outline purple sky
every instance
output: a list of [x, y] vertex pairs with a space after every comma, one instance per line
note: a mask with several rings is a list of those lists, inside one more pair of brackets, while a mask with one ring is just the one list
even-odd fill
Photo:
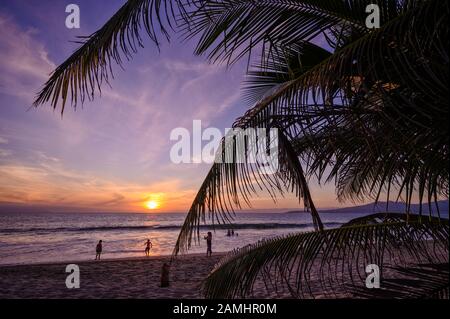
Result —
[[[192, 120], [202, 120], [204, 128], [212, 126], [223, 130], [231, 125], [234, 119], [244, 113], [248, 106], [240, 101], [240, 85], [245, 69], [245, 61], [228, 70], [223, 67], [208, 64], [205, 58], [193, 56], [193, 42], [181, 42], [178, 35], [174, 35], [170, 44], [164, 42], [160, 53], [145, 35], [145, 46], [131, 61], [124, 64], [125, 71], [116, 68], [112, 89], [104, 86], [102, 96], [74, 110], [67, 108], [62, 119], [59, 110], [53, 111], [49, 105], [34, 109], [29, 109], [33, 99], [55, 66], [64, 61], [78, 46], [71, 42], [79, 35], [88, 35], [100, 27], [124, 2], [120, 0], [67, 1], [3, 0], [0, 6], [0, 203], [18, 203], [30, 205], [112, 211], [143, 211], [145, 202], [150, 199], [160, 201], [160, 211], [187, 211], [210, 166], [209, 164], [172, 164], [169, 157], [169, 151], [173, 144], [169, 139], [170, 131], [178, 126], [192, 130]], [[318, 207], [338, 207], [332, 185], [320, 188], [313, 182], [312, 193]], [[67, 29], [65, 7], [71, 3], [79, 4], [81, 11], [81, 29]], [[299, 208], [297, 200], [290, 198], [283, 199], [276, 205], [263, 195], [254, 202], [254, 208]]]

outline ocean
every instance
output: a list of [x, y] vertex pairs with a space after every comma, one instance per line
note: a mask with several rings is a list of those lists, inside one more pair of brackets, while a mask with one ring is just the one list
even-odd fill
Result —
[[[95, 246], [99, 240], [103, 240], [103, 258], [108, 259], [144, 256], [145, 242], [149, 237], [153, 244], [151, 255], [171, 255], [180, 229], [186, 215], [179, 213], [154, 213], [144, 214], [122, 213], [1, 213], [0, 218], [0, 264], [5, 265], [89, 260], [95, 258]], [[213, 252], [224, 252], [250, 244], [262, 239], [282, 235], [313, 230], [312, 220], [308, 213], [291, 214], [281, 213], [238, 213], [233, 227], [236, 236], [227, 237], [227, 228], [216, 228], [213, 234]], [[326, 228], [337, 227], [354, 218], [369, 214], [347, 213], [331, 213], [321, 213], [322, 220]], [[202, 241], [199, 246], [192, 247], [190, 253], [201, 253], [206, 251], [206, 244]], [[202, 227], [201, 232], [205, 234], [210, 231], [211, 227]]]

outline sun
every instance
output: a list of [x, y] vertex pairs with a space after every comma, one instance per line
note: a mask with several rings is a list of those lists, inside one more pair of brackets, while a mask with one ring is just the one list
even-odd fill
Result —
[[153, 210], [158, 208], [159, 207], [159, 203], [157, 201], [153, 200], [150, 200], [145, 203], [147, 204], [145, 204], [148, 209]]

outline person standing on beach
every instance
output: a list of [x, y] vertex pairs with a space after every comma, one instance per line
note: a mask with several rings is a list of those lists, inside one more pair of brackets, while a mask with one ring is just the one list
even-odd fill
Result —
[[207, 241], [207, 251], [206, 255], [208, 256], [212, 256], [212, 233], [210, 232], [208, 232], [206, 237], [205, 235], [204, 239]]
[[96, 255], [95, 260], [100, 260], [101, 255], [102, 251], [102, 240], [100, 240], [97, 245], [96, 248]]
[[145, 251], [145, 255], [148, 257], [150, 255], [150, 251], [152, 247], [152, 244], [150, 240], [148, 239], [147, 239]]

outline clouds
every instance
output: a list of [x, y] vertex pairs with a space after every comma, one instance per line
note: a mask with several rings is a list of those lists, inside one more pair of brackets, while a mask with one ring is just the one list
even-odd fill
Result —
[[67, 56], [58, 53], [67, 51], [68, 42], [62, 42], [51, 52], [44, 44], [52, 41], [52, 33], [45, 24], [39, 30], [18, 24], [16, 18], [0, 15], [0, 71], [7, 75], [0, 80], [1, 115], [0, 146], [0, 201], [11, 201], [33, 204], [44, 203], [48, 205], [86, 207], [102, 210], [142, 211], [142, 202], [152, 194], [158, 194], [164, 203], [163, 210], [187, 210], [209, 166], [178, 167], [170, 162], [169, 151], [172, 144], [169, 138], [171, 129], [178, 127], [191, 128], [193, 119], [201, 119], [205, 125], [219, 119], [238, 98], [239, 82], [230, 81], [230, 75], [220, 68], [193, 57], [191, 51], [182, 46], [170, 49], [168, 56], [149, 50], [144, 50], [125, 66], [127, 71], [117, 71], [111, 88], [104, 87], [101, 95], [91, 102], [86, 102], [77, 112], [67, 109], [63, 118], [45, 106], [26, 113], [22, 106], [31, 102], [35, 94], [55, 66], [49, 55], [62, 62]]
[[147, 198], [153, 194], [157, 194], [164, 202], [164, 211], [175, 211], [188, 204], [193, 195], [193, 190], [180, 189], [180, 182], [176, 180], [167, 180], [152, 184], [142, 185], [127, 182], [117, 179], [104, 179], [87, 172], [83, 173], [69, 169], [58, 159], [51, 159], [51, 165], [46, 158], [44, 153], [34, 164], [21, 163], [5, 163], [0, 165], [0, 174], [1, 178], [0, 189], [0, 202], [41, 205], [60, 207], [73, 207], [104, 211], [145, 211], [143, 204]]
[[[142, 211], [144, 201], [154, 195], [161, 199], [165, 211], [187, 211], [210, 166], [206, 164], [176, 165], [170, 161], [170, 149], [174, 143], [169, 140], [171, 129], [182, 127], [192, 130], [192, 120], [202, 120], [203, 127], [214, 126], [223, 132], [246, 109], [240, 109], [239, 90], [243, 69], [236, 67], [230, 70], [206, 62], [203, 58], [192, 56], [193, 48], [186, 44], [171, 44], [160, 53], [151, 46], [143, 49], [124, 65], [125, 71], [115, 67], [115, 79], [111, 81], [112, 88], [105, 86], [94, 101], [87, 101], [75, 110], [67, 107], [63, 117], [46, 105], [27, 112], [29, 105], [57, 63], [63, 62], [75, 48], [73, 43], [68, 42], [75, 34], [64, 28], [64, 6], [53, 1], [43, 1], [41, 6], [31, 6], [28, 2], [18, 3], [8, 14], [0, 13], [0, 201], [45, 205], [79, 207], [97, 210]], [[80, 7], [93, 9], [82, 11], [82, 33], [91, 34], [111, 12], [122, 4], [118, 1], [94, 1], [80, 0]], [[18, 10], [26, 5], [28, 10]]]
[[8, 139], [4, 138], [5, 137], [0, 136], [0, 161], [3, 158], [11, 156], [13, 153], [12, 151], [6, 148], [3, 148], [2, 145], [5, 146], [9, 143]]
[[5, 149], [0, 148], [0, 158], [4, 157], [8, 157], [12, 155], [13, 154], [12, 151]]
[[48, 53], [42, 44], [34, 39], [38, 32], [34, 29], [22, 30], [14, 21], [11, 17], [1, 14], [0, 15], [0, 74], [3, 74], [0, 78], [0, 93], [14, 95], [25, 99], [30, 102], [32, 98], [31, 92], [35, 92], [39, 85], [45, 81], [51, 71], [55, 68], [55, 64], [49, 60]]
[[[209, 166], [197, 165], [190, 167], [180, 167], [171, 163], [169, 153], [172, 143], [169, 138], [171, 130], [177, 127], [185, 127], [191, 130], [193, 120], [200, 119], [206, 127], [215, 121], [221, 130], [230, 124], [220, 120], [239, 98], [239, 81], [230, 81], [235, 74], [192, 55], [191, 48], [175, 44], [160, 54], [152, 48], [143, 49], [130, 61], [124, 65], [126, 71], [116, 70], [112, 88], [105, 86], [101, 95], [83, 105], [78, 105], [76, 113], [68, 107], [63, 118], [46, 105], [27, 113], [25, 107], [31, 104], [35, 94], [47, 79], [49, 74], [55, 67], [54, 61], [64, 61], [72, 44], [66, 41], [57, 41], [66, 30], [55, 31], [54, 22], [46, 23], [44, 19], [36, 18], [31, 27], [28, 23], [30, 16], [22, 20], [20, 11], [0, 15], [0, 96], [1, 100], [0, 135], [0, 200], [5, 201], [12, 199], [19, 202], [88, 207], [127, 210], [141, 210], [142, 202], [152, 194], [158, 194], [165, 202], [164, 209], [187, 210]], [[96, 12], [85, 12], [83, 25], [98, 25]], [[42, 17], [39, 7], [35, 16]], [[83, 30], [89, 33], [95, 30]], [[53, 17], [57, 12], [51, 11]]]

